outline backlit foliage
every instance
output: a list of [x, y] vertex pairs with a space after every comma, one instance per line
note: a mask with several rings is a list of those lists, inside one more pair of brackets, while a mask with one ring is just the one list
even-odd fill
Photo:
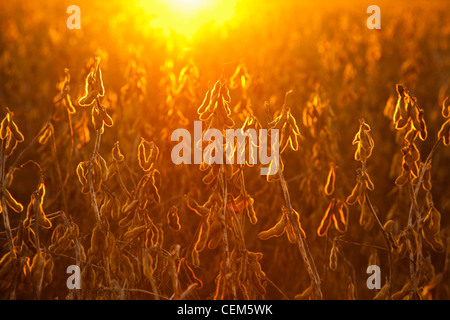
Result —
[[[106, 4], [78, 0], [82, 13], [82, 29], [67, 30], [65, 2], [48, 0], [33, 6], [26, 1], [2, 1], [0, 14], [0, 299], [449, 299], [450, 191], [450, 35], [449, 4], [445, 1], [421, 4], [408, 2], [381, 2], [382, 30], [368, 30], [365, 24], [367, 3], [353, 1], [316, 7], [301, 1], [238, 1], [234, 18], [222, 25], [206, 24], [189, 38], [148, 26], [148, 17], [130, 2], [111, 1]], [[223, 164], [210, 163], [216, 141], [201, 141], [189, 147], [206, 150], [202, 164], [175, 165], [171, 160], [172, 131], [183, 127], [194, 135], [194, 121], [201, 121], [203, 132], [213, 127], [225, 136], [227, 129], [267, 129], [269, 137], [279, 130], [279, 167], [267, 176], [260, 175], [261, 164], [255, 163], [260, 146], [246, 140], [245, 162], [230, 164], [226, 159], [230, 145], [224, 144]], [[368, 265], [381, 266], [382, 290], [369, 290], [366, 285]], [[66, 267], [77, 264], [81, 270], [81, 290], [68, 290]]]

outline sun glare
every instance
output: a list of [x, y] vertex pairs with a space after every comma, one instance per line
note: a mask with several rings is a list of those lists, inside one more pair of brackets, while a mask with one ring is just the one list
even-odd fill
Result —
[[161, 28], [167, 31], [172, 31], [190, 38], [203, 26], [210, 23], [219, 26], [230, 20], [234, 17], [236, 4], [240, 0], [137, 0], [137, 6], [143, 9], [151, 17], [150, 26], [156, 28]]

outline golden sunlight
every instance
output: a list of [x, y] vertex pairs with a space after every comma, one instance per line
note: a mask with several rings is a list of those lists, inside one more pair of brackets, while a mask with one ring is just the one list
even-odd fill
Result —
[[137, 0], [137, 6], [143, 9], [146, 13], [150, 15], [151, 19], [150, 26], [156, 28], [161, 28], [165, 31], [172, 31], [190, 38], [203, 26], [210, 23], [219, 26], [230, 20], [234, 17], [236, 4], [240, 0]]

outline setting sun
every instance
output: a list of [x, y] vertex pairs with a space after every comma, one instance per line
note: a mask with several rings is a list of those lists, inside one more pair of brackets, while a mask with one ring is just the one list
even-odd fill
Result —
[[190, 38], [203, 26], [212, 23], [218, 27], [234, 17], [236, 3], [240, 0], [162, 0], [137, 0], [137, 6], [145, 11], [151, 18], [150, 25], [155, 28], [161, 28], [167, 31], [172, 31]]

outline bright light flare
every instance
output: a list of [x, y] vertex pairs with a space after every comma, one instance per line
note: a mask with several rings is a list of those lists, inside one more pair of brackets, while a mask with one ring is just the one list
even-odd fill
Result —
[[143, 9], [152, 19], [150, 23], [151, 27], [164, 29], [166, 31], [170, 30], [190, 38], [203, 26], [212, 22], [216, 26], [223, 25], [226, 21], [230, 20], [234, 17], [236, 4], [240, 0], [137, 0], [137, 6]]

